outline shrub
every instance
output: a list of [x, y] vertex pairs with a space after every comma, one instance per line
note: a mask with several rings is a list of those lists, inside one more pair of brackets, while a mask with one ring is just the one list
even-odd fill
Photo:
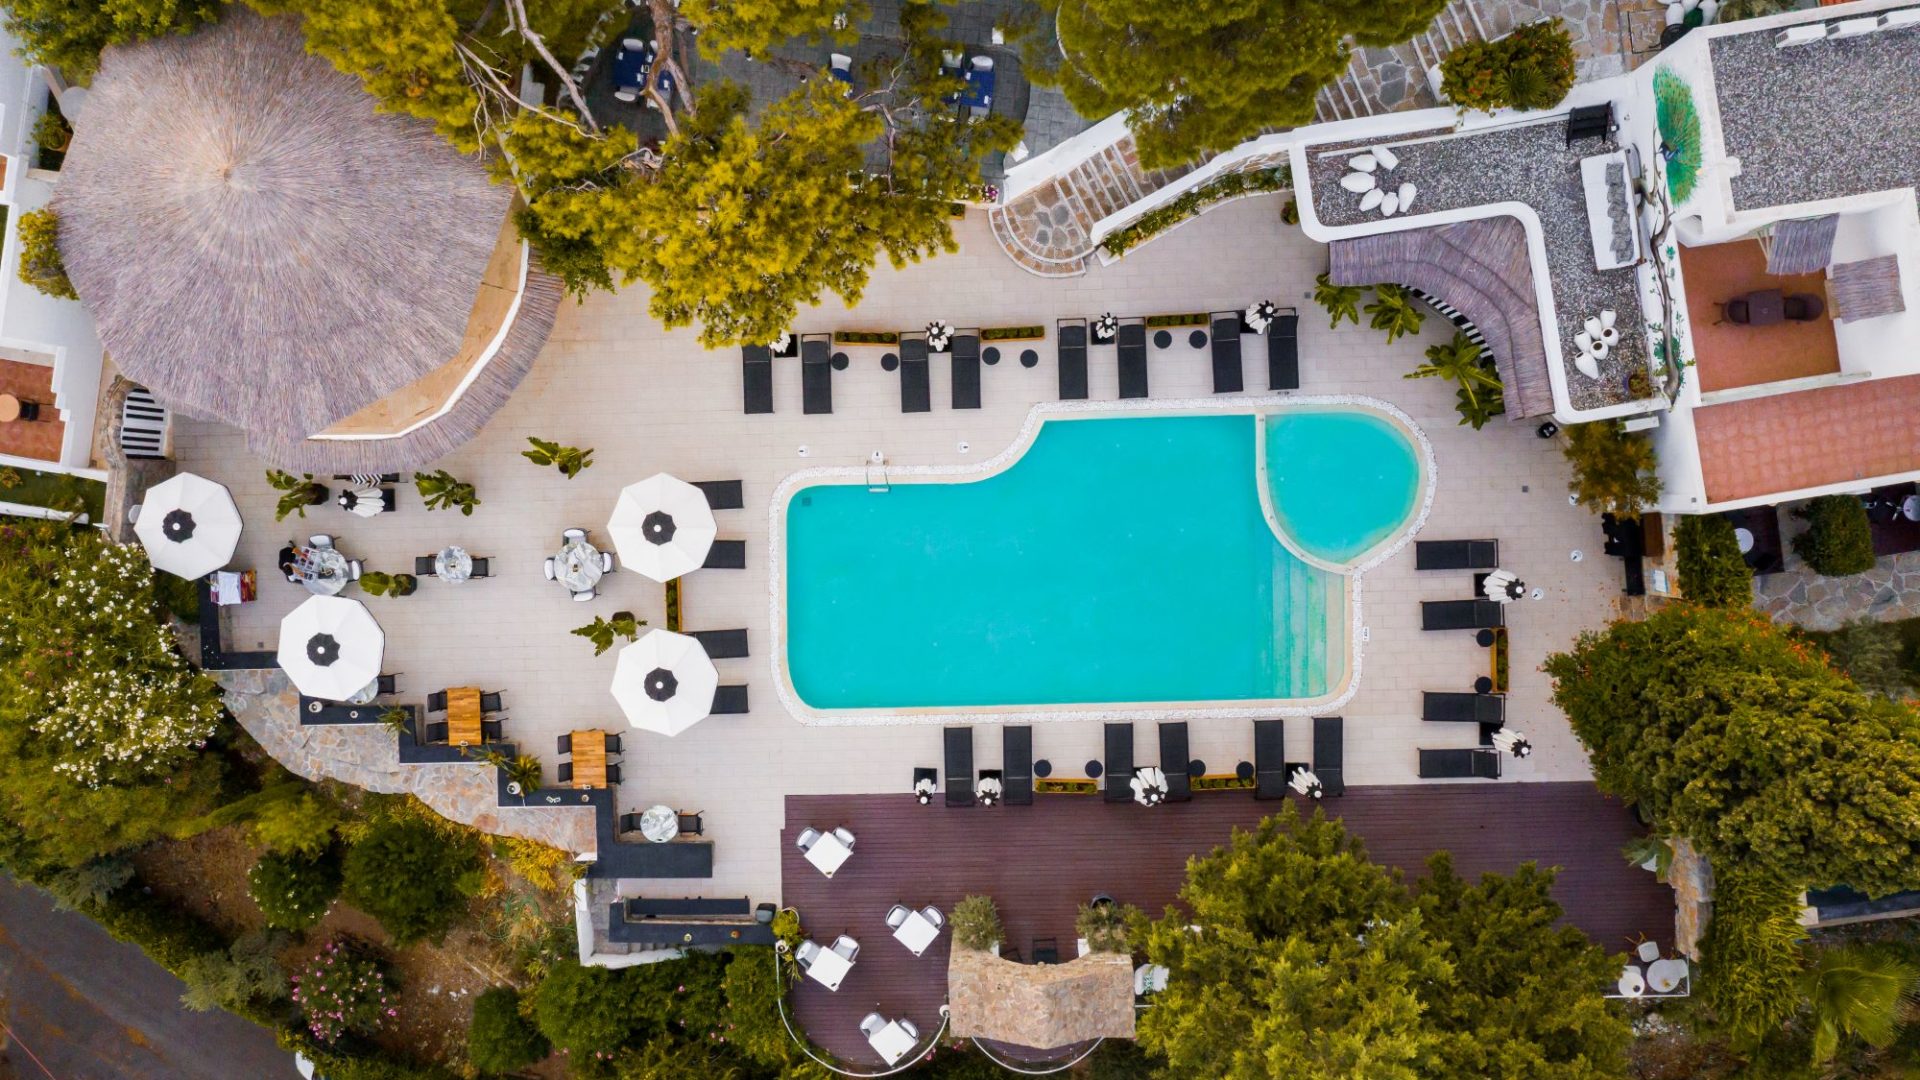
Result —
[[1575, 55], [1570, 33], [1558, 19], [1547, 19], [1520, 27], [1501, 40], [1468, 42], [1450, 52], [1442, 63], [1443, 93], [1457, 108], [1489, 111], [1507, 106], [1528, 110], [1553, 108], [1565, 97], [1575, 81]]
[[1078, 936], [1085, 939], [1092, 950], [1098, 952], [1121, 953], [1129, 951], [1129, 923], [1140, 914], [1136, 908], [1110, 903], [1080, 905], [1076, 919], [1076, 931]]
[[1905, 698], [1912, 689], [1906, 664], [1906, 645], [1897, 626], [1862, 618], [1848, 623], [1836, 631], [1818, 637], [1834, 664], [1864, 690], [1894, 698]]
[[59, 224], [57, 212], [49, 208], [20, 213], [18, 220], [18, 232], [20, 248], [18, 275], [20, 280], [46, 294], [58, 298], [77, 300], [79, 296], [67, 274], [58, 246]]
[[387, 977], [378, 961], [344, 939], [334, 939], [308, 960], [292, 977], [292, 997], [302, 1008], [310, 1034], [322, 1043], [333, 1044], [349, 1031], [368, 1035], [398, 1014], [391, 1001]]
[[561, 445], [555, 442], [529, 436], [528, 441], [533, 448], [522, 452], [522, 456], [539, 466], [545, 467], [554, 466], [566, 479], [571, 479], [592, 465], [593, 450]]
[[282, 520], [291, 513], [304, 519], [306, 507], [318, 505], [327, 499], [327, 489], [314, 481], [312, 474], [304, 473], [297, 476], [282, 470], [268, 470], [266, 476], [269, 486], [282, 493], [276, 506], [275, 516], [276, 522]]
[[1341, 321], [1350, 320], [1357, 325], [1359, 321], [1359, 302], [1363, 294], [1362, 287], [1347, 285], [1333, 285], [1330, 280], [1330, 273], [1323, 273], [1317, 276], [1313, 300], [1328, 311], [1330, 318], [1330, 328], [1337, 328]]
[[898, 345], [899, 337], [897, 332], [837, 331], [832, 334], [832, 341], [839, 344], [860, 345]]
[[414, 477], [416, 487], [427, 510], [459, 509], [463, 516], [469, 516], [480, 503], [474, 485], [457, 479], [444, 469], [429, 473], [416, 473]]
[[640, 1026], [637, 997], [628, 977], [630, 969], [617, 970], [584, 966], [569, 956], [554, 963], [531, 994], [534, 1020], [540, 1032], [552, 1045], [572, 1054], [611, 1053], [626, 1044]]
[[188, 962], [178, 974], [186, 988], [180, 1000], [187, 1008], [197, 1011], [242, 1007], [251, 1002], [267, 1002], [285, 1000], [291, 991], [288, 979], [274, 956], [284, 943], [284, 936], [262, 931], [253, 931], [241, 936], [227, 950], [202, 953]]
[[1042, 339], [1045, 335], [1045, 328], [1041, 326], [1019, 326], [1015, 327], [1004, 327], [986, 328], [980, 333], [983, 341]]
[[33, 129], [33, 139], [37, 146], [44, 150], [57, 153], [66, 151], [73, 135], [71, 126], [63, 115], [49, 107], [36, 122]]
[[1579, 504], [1597, 513], [1610, 512], [1623, 517], [1638, 517], [1642, 509], [1657, 499], [1661, 490], [1652, 443], [1643, 433], [1628, 433], [1615, 421], [1600, 421], [1573, 425], [1564, 430], [1563, 454], [1574, 471], [1569, 487]]
[[1845, 576], [1867, 572], [1874, 566], [1875, 560], [1871, 530], [1863, 504], [1857, 498], [1847, 495], [1828, 495], [1815, 498], [1810, 503], [1793, 511], [1795, 517], [1809, 522], [1809, 529], [1792, 539], [1793, 550], [1813, 569], [1823, 576]]
[[637, 620], [631, 611], [614, 612], [611, 620], [597, 615], [592, 623], [570, 630], [571, 634], [585, 638], [594, 644], [596, 657], [601, 655], [614, 645], [616, 638], [623, 638], [631, 642], [637, 638], [639, 627], [646, 625], [645, 620]]
[[114, 855], [91, 860], [78, 866], [53, 874], [42, 886], [53, 896], [57, 910], [86, 910], [106, 902], [113, 893], [128, 883], [134, 876], [134, 865], [124, 856]]
[[296, 796], [268, 801], [255, 812], [250, 829], [252, 839], [275, 853], [313, 857], [325, 852], [333, 843], [336, 830], [342, 820], [342, 813], [331, 801], [310, 791], [303, 791]]
[[468, 1057], [475, 1068], [487, 1073], [510, 1073], [545, 1059], [551, 1052], [551, 1045], [530, 1020], [520, 1014], [520, 993], [512, 987], [495, 987], [484, 992], [475, 999], [468, 1037]]
[[1403, 286], [1384, 283], [1375, 286], [1376, 299], [1363, 308], [1370, 317], [1370, 328], [1385, 331], [1390, 344], [1401, 336], [1418, 333], [1426, 314]]
[[1721, 872], [1716, 883], [1712, 918], [1702, 942], [1700, 995], [1738, 1045], [1752, 1045], [1778, 1027], [1798, 1009], [1800, 997], [1796, 983], [1801, 966], [1799, 941], [1805, 934], [1798, 922], [1798, 890], [1758, 874]]
[[1283, 165], [1275, 168], [1229, 173], [1184, 194], [1167, 204], [1147, 212], [1128, 225], [1109, 234], [1100, 243], [1111, 256], [1118, 257], [1140, 243], [1199, 213], [1210, 204], [1247, 194], [1287, 190], [1292, 188], [1290, 167]]
[[1717, 607], [1746, 607], [1752, 603], [1752, 571], [1740, 552], [1732, 523], [1721, 515], [1690, 515], [1680, 518], [1675, 531], [1679, 584], [1682, 594], [1694, 602]]
[[248, 893], [265, 916], [267, 925], [292, 930], [304, 930], [316, 924], [328, 911], [341, 889], [341, 873], [337, 861], [328, 855], [311, 856], [268, 852], [255, 862], [248, 876]]
[[739, 1052], [758, 1064], [777, 1069], [799, 1056], [780, 1019], [777, 1001], [783, 989], [768, 950], [761, 948], [740, 948], [727, 966], [722, 983], [726, 999], [727, 1037]]
[[464, 900], [478, 891], [485, 871], [481, 851], [470, 835], [438, 830], [421, 820], [401, 818], [378, 823], [348, 851], [343, 868], [344, 893], [349, 902], [378, 920], [399, 945], [428, 938], [439, 939], [458, 917]]
[[956, 904], [952, 913], [954, 942], [964, 949], [988, 950], [1000, 943], [1004, 935], [1003, 927], [994, 902], [989, 896], [973, 895], [964, 898]]

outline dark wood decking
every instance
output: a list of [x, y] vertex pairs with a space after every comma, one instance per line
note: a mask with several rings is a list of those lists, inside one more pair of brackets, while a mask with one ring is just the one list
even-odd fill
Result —
[[[926, 1035], [939, 1028], [950, 932], [917, 958], [891, 937], [883, 918], [891, 903], [934, 904], [947, 912], [967, 893], [991, 894], [998, 903], [1010, 946], [1030, 960], [1034, 938], [1055, 937], [1063, 960], [1075, 954], [1075, 907], [1101, 891], [1155, 914], [1174, 900], [1189, 858], [1226, 841], [1235, 826], [1250, 826], [1278, 807], [1241, 793], [1197, 793], [1193, 802], [1152, 808], [1106, 804], [1096, 796], [1040, 795], [1032, 807], [953, 808], [917, 805], [910, 795], [788, 796], [782, 852], [783, 900], [798, 909], [808, 933], [825, 946], [844, 931], [862, 943], [859, 959], [836, 993], [804, 979], [792, 994], [796, 1017], [818, 1044], [851, 1063], [879, 1063], [857, 1029], [867, 1011], [912, 1018]], [[1611, 951], [1623, 952], [1638, 933], [1670, 944], [1673, 912], [1672, 893], [1650, 874], [1627, 866], [1620, 849], [1641, 832], [1630, 812], [1586, 783], [1362, 786], [1326, 803], [1329, 812], [1343, 818], [1376, 860], [1417, 873], [1431, 851], [1450, 850], [1461, 873], [1505, 872], [1528, 860], [1562, 867], [1554, 892], [1571, 922]], [[854, 854], [830, 881], [813, 868], [791, 842], [808, 825], [849, 828], [857, 837]]]

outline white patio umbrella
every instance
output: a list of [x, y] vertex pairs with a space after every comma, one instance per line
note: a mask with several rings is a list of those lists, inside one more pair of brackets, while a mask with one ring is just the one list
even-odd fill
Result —
[[374, 682], [381, 672], [385, 633], [361, 601], [335, 596], [312, 596], [283, 619], [276, 660], [300, 692], [312, 697], [338, 701], [345, 700]]
[[710, 713], [718, 683], [717, 671], [698, 639], [656, 628], [621, 650], [611, 690], [633, 727], [670, 736], [683, 732]]
[[242, 521], [229, 490], [222, 485], [195, 474], [183, 472], [147, 490], [134, 530], [156, 568], [190, 580], [201, 578], [229, 564], [242, 531]]
[[704, 491], [663, 472], [624, 488], [607, 527], [624, 565], [656, 581], [666, 582], [702, 566], [715, 537], [716, 525]]

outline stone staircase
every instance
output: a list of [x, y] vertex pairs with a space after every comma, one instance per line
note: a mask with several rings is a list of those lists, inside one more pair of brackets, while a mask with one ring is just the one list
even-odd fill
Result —
[[1085, 273], [1086, 260], [1094, 253], [1091, 230], [1097, 222], [1183, 177], [1202, 161], [1171, 170], [1148, 170], [1141, 168], [1132, 136], [1124, 136], [1057, 176], [988, 213], [995, 237], [1011, 259], [1028, 271], [1042, 277], [1070, 277]]
[[1473, 0], [1451, 0], [1424, 33], [1390, 48], [1355, 48], [1349, 70], [1319, 93], [1315, 119], [1324, 123], [1414, 108], [1431, 107], [1439, 103], [1425, 81], [1427, 68], [1438, 65], [1451, 50], [1469, 41], [1486, 39], [1488, 33]]

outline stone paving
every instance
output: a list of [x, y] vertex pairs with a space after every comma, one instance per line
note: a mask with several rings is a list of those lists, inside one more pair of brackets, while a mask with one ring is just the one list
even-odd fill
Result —
[[1822, 631], [1835, 629], [1854, 620], [1890, 621], [1920, 617], [1920, 551], [1880, 558], [1873, 569], [1863, 574], [1837, 578], [1820, 576], [1789, 554], [1787, 570], [1754, 579], [1755, 605], [1775, 621]]

